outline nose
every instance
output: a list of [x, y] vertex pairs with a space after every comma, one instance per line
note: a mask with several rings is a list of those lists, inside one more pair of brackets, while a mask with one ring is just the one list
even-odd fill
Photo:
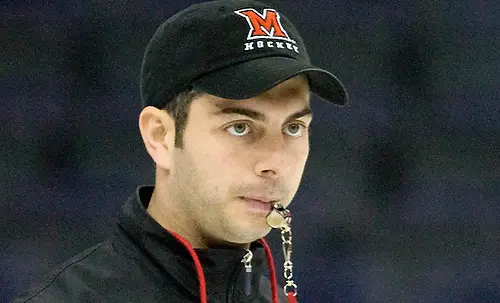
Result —
[[291, 156], [287, 150], [286, 142], [282, 136], [269, 136], [261, 141], [256, 152], [257, 160], [255, 166], [255, 174], [261, 177], [274, 179], [286, 175], [290, 167]]

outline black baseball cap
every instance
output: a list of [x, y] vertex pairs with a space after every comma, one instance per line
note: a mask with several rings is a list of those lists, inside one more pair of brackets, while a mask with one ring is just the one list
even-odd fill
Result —
[[337, 105], [344, 105], [347, 101], [347, 93], [341, 82], [332, 73], [311, 64], [304, 42], [293, 24], [282, 14], [268, 5], [252, 0], [218, 0], [193, 5], [169, 18], [159, 27], [147, 46], [141, 67], [140, 86], [143, 106], [150, 106], [162, 107], [176, 95], [190, 88], [228, 99], [246, 99], [259, 95], [282, 82], [299, 74], [306, 74], [312, 92], [321, 98]]

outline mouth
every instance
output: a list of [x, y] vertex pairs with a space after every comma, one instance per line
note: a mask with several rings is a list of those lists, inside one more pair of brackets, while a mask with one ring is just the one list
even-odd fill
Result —
[[280, 200], [267, 197], [245, 197], [241, 196], [240, 199], [244, 201], [248, 210], [252, 212], [267, 214], [271, 211], [272, 205], [278, 201]]

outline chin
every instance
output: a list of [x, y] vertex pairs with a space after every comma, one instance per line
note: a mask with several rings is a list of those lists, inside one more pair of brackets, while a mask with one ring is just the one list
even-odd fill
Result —
[[266, 214], [262, 213], [240, 212], [234, 211], [230, 214], [226, 215], [226, 220], [223, 224], [224, 230], [221, 230], [222, 234], [219, 235], [226, 240], [233, 243], [246, 244], [257, 240], [266, 236], [272, 229], [267, 223], [266, 218]]
[[232, 230], [234, 231], [238, 230], [240, 235], [239, 236], [239, 243], [249, 243], [257, 240], [266, 236], [271, 231], [271, 227], [269, 227], [266, 222], [265, 226], [261, 225], [250, 225], [246, 227], [240, 226]]

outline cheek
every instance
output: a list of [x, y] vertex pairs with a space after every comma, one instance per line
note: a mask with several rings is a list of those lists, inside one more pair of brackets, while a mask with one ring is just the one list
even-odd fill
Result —
[[234, 138], [227, 134], [223, 130], [217, 129], [211, 132], [204, 138], [207, 148], [207, 152], [206, 156], [212, 159], [212, 161], [227, 166], [231, 163], [233, 163], [238, 160], [238, 158], [242, 156], [248, 148], [243, 141], [236, 138]]
[[292, 142], [289, 147], [288, 149], [288, 153], [290, 157], [290, 161], [295, 169], [302, 170], [304, 167], [308, 157], [309, 153], [309, 141], [305, 138], [299, 142]]
[[310, 145], [309, 144], [309, 139], [308, 137], [304, 137], [300, 139], [298, 139], [298, 142], [292, 143], [291, 144], [291, 151], [295, 156], [299, 160], [305, 161], [305, 159], [307, 159], [309, 152]]
[[300, 152], [299, 155], [300, 155], [298, 160], [301, 164], [301, 166], [302, 170], [303, 170], [307, 161], [309, 154], [310, 149], [309, 148], [309, 144], [306, 145], [308, 146], [303, 147]]
[[303, 176], [304, 171], [308, 156], [309, 152], [308, 146], [299, 145], [294, 148], [294, 150], [290, 152], [290, 166], [289, 170], [286, 175], [287, 175], [286, 181], [292, 190], [293, 194], [297, 191]]
[[214, 183], [222, 183], [225, 178], [234, 178], [242, 164], [241, 160], [244, 155], [244, 149], [241, 149], [236, 146], [229, 144], [222, 138], [210, 134], [203, 138], [198, 138], [197, 142], [188, 148], [192, 151], [190, 152], [197, 165], [197, 170], [207, 176], [207, 182]]

